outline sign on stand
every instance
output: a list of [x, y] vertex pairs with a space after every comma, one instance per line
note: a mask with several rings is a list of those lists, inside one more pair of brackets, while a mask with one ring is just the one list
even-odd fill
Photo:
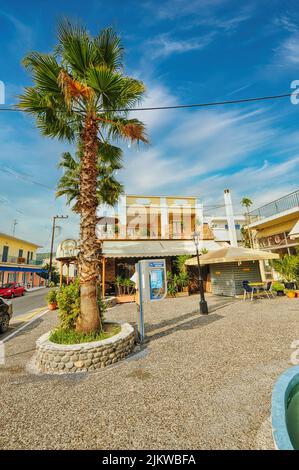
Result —
[[134, 275], [131, 279], [136, 284], [137, 296], [137, 309], [138, 311], [137, 320], [138, 333], [141, 343], [144, 339], [144, 304], [149, 302], [162, 300], [166, 297], [167, 293], [166, 264], [164, 259], [162, 260], [143, 260], [136, 263], [135, 267], [136, 271]]

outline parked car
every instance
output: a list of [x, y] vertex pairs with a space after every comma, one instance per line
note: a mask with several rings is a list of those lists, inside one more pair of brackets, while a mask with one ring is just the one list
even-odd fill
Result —
[[9, 302], [0, 297], [0, 333], [5, 333], [8, 329], [10, 320], [12, 316], [12, 304]]
[[11, 298], [19, 296], [23, 296], [25, 292], [25, 287], [22, 285], [18, 283], [7, 283], [9, 284], [4, 284], [0, 289], [0, 297], [7, 298]]

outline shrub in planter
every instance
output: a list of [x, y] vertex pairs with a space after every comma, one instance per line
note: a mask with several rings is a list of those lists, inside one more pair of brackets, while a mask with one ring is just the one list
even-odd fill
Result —
[[282, 296], [284, 295], [285, 285], [280, 282], [274, 282], [272, 286], [272, 291], [274, 291], [276, 292], [278, 296]]
[[58, 292], [57, 289], [53, 289], [49, 291], [46, 298], [48, 303], [48, 308], [51, 310], [55, 310], [57, 307], [57, 296]]
[[[77, 280], [69, 285], [63, 286], [57, 295], [57, 302], [59, 310], [60, 327], [67, 329], [74, 329], [76, 325], [76, 320], [79, 315], [80, 311], [80, 287], [79, 280]], [[106, 309], [106, 305], [103, 301], [100, 295], [98, 297], [99, 309], [101, 313], [102, 321], [104, 321], [104, 312]], [[100, 294], [100, 289], [97, 290]]]

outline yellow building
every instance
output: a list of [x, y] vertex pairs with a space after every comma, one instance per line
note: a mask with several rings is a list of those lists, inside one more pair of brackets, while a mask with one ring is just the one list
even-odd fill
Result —
[[36, 250], [40, 247], [37, 244], [17, 238], [11, 235], [0, 233], [0, 286], [10, 282], [16, 282], [21, 284], [28, 288], [40, 286], [44, 284], [44, 280], [39, 275], [44, 271], [41, 269], [42, 261], [36, 261]]
[[[283, 197], [270, 202], [250, 212], [249, 217], [250, 222], [249, 227], [251, 231], [256, 248], [280, 254], [282, 256], [286, 254], [294, 254], [299, 245], [299, 239], [292, 236], [292, 232], [299, 219], [299, 191], [296, 191]], [[266, 264], [265, 269], [267, 277], [272, 277], [272, 270], [270, 266]]]

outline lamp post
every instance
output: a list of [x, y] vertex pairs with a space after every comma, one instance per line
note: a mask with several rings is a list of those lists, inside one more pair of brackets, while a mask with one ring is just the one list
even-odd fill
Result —
[[199, 305], [201, 314], [208, 314], [208, 307], [207, 303], [205, 299], [204, 292], [203, 280], [202, 280], [200, 264], [199, 257], [199, 252], [198, 250], [200, 237], [200, 233], [196, 232], [194, 232], [192, 237], [196, 248], [197, 261], [198, 269], [199, 290], [200, 296], [200, 300]]
[[64, 215], [59, 216], [57, 215], [53, 217], [52, 228], [51, 247], [50, 252], [50, 254], [49, 271], [48, 281], [49, 285], [52, 279], [52, 273], [53, 255], [54, 243], [56, 224], [56, 220], [59, 219], [66, 219], [69, 217], [67, 216], [62, 216]]

